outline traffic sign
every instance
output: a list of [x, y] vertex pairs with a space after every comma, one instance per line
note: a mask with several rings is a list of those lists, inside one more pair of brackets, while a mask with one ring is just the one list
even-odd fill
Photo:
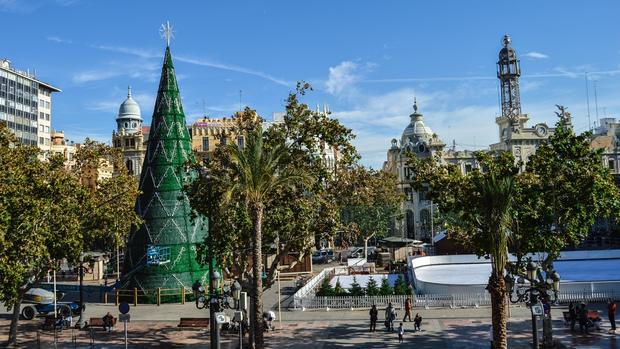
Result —
[[126, 302], [122, 302], [119, 306], [118, 308], [120, 313], [125, 314], [127, 314], [129, 312], [130, 308], [129, 304]]
[[219, 312], [215, 313], [215, 315], [217, 324], [224, 324], [229, 322], [225, 313], [223, 312]]

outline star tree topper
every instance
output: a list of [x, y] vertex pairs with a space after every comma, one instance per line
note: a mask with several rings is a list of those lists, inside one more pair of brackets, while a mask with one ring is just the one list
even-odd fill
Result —
[[171, 45], [170, 44], [171, 39], [174, 38], [173, 29], [173, 28], [167, 20], [166, 23], [161, 25], [160, 32], [161, 37], [165, 39], [166, 41], [167, 46]]

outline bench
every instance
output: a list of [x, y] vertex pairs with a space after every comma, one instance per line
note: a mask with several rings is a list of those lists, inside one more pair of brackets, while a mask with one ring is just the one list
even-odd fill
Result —
[[208, 318], [181, 318], [178, 327], [181, 328], [208, 328], [210, 323], [210, 319]]
[[[103, 328], [104, 323], [103, 322], [103, 318], [95, 317], [90, 319], [88, 323], [88, 326], [92, 328], [93, 327], [99, 327]], [[117, 322], [117, 318], [113, 316], [112, 321], [112, 327], [116, 327], [115, 326]]]

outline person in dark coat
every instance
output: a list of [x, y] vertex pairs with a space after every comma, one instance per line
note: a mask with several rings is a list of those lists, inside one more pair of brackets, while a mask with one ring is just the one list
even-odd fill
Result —
[[370, 316], [370, 332], [375, 332], [376, 330], [376, 325], [378, 318], [378, 310], [375, 304], [373, 304], [371, 309], [370, 310], [369, 314]]
[[579, 327], [580, 325], [580, 332], [584, 332], [584, 330], [586, 334], [588, 333], [587, 322], [587, 311], [585, 303], [581, 303], [578, 313]]
[[570, 302], [569, 305], [568, 309], [569, 315], [570, 327], [571, 331], [574, 331], [575, 329], [575, 325], [577, 317], [577, 312], [573, 303], [574, 302]]
[[608, 316], [610, 323], [611, 327], [610, 331], [615, 333], [616, 329], [615, 315], [617, 308], [617, 307], [615, 303], [612, 299], [608, 299]]
[[414, 330], [422, 331], [421, 330], [421, 326], [422, 318], [417, 312], [414, 318]]

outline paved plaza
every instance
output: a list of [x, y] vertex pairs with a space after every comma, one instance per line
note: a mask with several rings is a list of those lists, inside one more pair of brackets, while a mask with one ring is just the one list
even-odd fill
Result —
[[[318, 311], [308, 312], [283, 311], [283, 322], [277, 324], [277, 329], [266, 334], [267, 348], [321, 349], [336, 348], [457, 348], [462, 349], [489, 348], [490, 308], [483, 307], [467, 309], [414, 309], [424, 317], [421, 332], [413, 332], [413, 323], [405, 322], [404, 344], [399, 344], [396, 333], [389, 333], [379, 326], [377, 332], [369, 333], [366, 311]], [[207, 329], [182, 330], [177, 328], [179, 317], [208, 316], [206, 311], [197, 309], [191, 304], [179, 305], [139, 305], [131, 309], [132, 321], [129, 325], [129, 348], [155, 347], [164, 348], [204, 348], [209, 342], [209, 334]], [[112, 333], [106, 333], [101, 330], [89, 331], [65, 330], [57, 335], [58, 348], [88, 348], [92, 345], [96, 348], [124, 348], [122, 324], [118, 324]], [[607, 334], [608, 323], [603, 323], [603, 331], [586, 335], [571, 332], [565, 328], [561, 320], [554, 320], [554, 335], [567, 348], [598, 348], [611, 349], [620, 348], [618, 335]], [[531, 322], [526, 307], [512, 307], [509, 327], [510, 348], [531, 348]], [[54, 343], [54, 332], [40, 330], [37, 321], [20, 321], [20, 346], [24, 348], [52, 348]], [[115, 305], [90, 304], [87, 310], [86, 318], [103, 315], [108, 311], [117, 314]], [[222, 349], [238, 348], [238, 337], [231, 333], [222, 333]], [[9, 320], [7, 312], [3, 312], [0, 322], [0, 329], [4, 337], [8, 330]], [[562, 309], [554, 309], [554, 319], [560, 319]]]

